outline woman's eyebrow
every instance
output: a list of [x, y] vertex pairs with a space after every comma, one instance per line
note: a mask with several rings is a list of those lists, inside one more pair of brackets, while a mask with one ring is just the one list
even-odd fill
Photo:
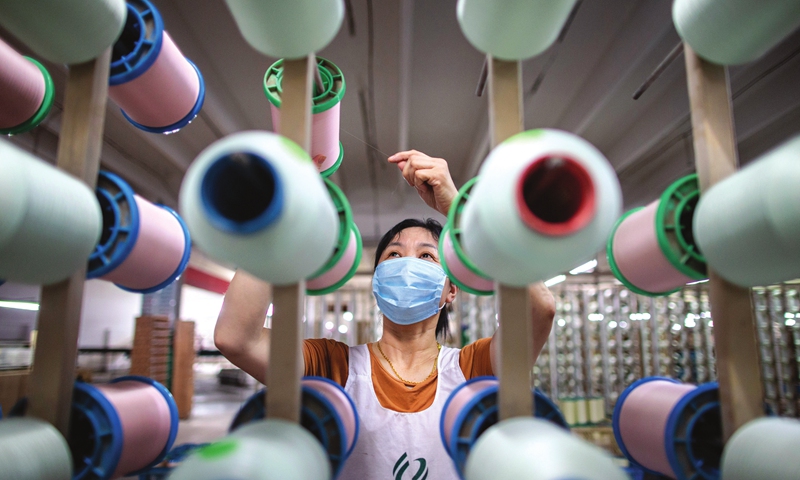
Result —
[[438, 249], [438, 246], [428, 243], [420, 243], [419, 245], [423, 247], [427, 247], [435, 249]]

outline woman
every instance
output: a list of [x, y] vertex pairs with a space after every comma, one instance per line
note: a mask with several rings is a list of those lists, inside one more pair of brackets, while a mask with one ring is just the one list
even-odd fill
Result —
[[[361, 431], [355, 448], [339, 476], [343, 479], [428, 478], [457, 479], [458, 475], [440, 440], [439, 425], [442, 408], [452, 389], [470, 378], [495, 374], [495, 336], [479, 340], [459, 350], [442, 346], [447, 328], [447, 305], [455, 299], [457, 288], [443, 273], [437, 247], [442, 225], [435, 221], [404, 220], [384, 235], [377, 246], [373, 282], [373, 293], [383, 316], [383, 334], [377, 342], [353, 347], [328, 339], [305, 339], [303, 349], [305, 374], [327, 377], [341, 385], [354, 400], [361, 422]], [[215, 332], [216, 346], [231, 362], [264, 383], [268, 364], [269, 330], [262, 327], [270, 296], [270, 286], [240, 270], [235, 275], [226, 294]], [[395, 154], [388, 161], [398, 166], [406, 180], [429, 206], [445, 215], [457, 192], [445, 161], [412, 150]], [[530, 287], [533, 316], [534, 351], [537, 356], [550, 333], [555, 308], [553, 297], [542, 283]]]

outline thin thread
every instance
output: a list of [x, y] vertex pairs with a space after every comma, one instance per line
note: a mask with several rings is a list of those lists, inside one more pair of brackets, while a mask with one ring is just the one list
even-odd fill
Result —
[[340, 126], [340, 130], [354, 138], [368, 147], [371, 148], [385, 156], [388, 159], [391, 155], [387, 154], [376, 147], [368, 143], [341, 127]]

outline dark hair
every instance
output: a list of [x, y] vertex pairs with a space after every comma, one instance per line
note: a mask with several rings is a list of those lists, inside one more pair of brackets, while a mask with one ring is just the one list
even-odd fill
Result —
[[[434, 240], [438, 242], [443, 227], [439, 222], [434, 219], [428, 218], [423, 221], [416, 219], [406, 219], [400, 222], [393, 227], [382, 237], [377, 246], [375, 255], [374, 266], [376, 268], [379, 262], [381, 256], [389, 244], [399, 233], [408, 228], [419, 227], [428, 230], [431, 234]], [[435, 333], [436, 337], [445, 340], [449, 334], [448, 321], [448, 313], [447, 306], [441, 310], [437, 323]]]

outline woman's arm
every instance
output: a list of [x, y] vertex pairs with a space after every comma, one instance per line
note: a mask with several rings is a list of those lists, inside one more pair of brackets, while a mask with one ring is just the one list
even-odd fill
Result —
[[239, 269], [235, 274], [225, 295], [221, 311], [216, 324], [214, 335], [215, 344], [219, 350], [229, 361], [261, 382], [265, 383], [269, 357], [270, 331], [265, 326], [266, 314], [271, 296], [271, 285]]
[[[532, 328], [534, 361], [537, 359], [544, 345], [549, 337], [555, 314], [555, 300], [552, 294], [546, 286], [541, 282], [529, 286], [529, 294], [532, 311]], [[490, 344], [490, 352], [493, 372], [497, 373], [500, 361], [498, 356], [497, 347], [498, 339], [499, 326], [492, 337]]]

